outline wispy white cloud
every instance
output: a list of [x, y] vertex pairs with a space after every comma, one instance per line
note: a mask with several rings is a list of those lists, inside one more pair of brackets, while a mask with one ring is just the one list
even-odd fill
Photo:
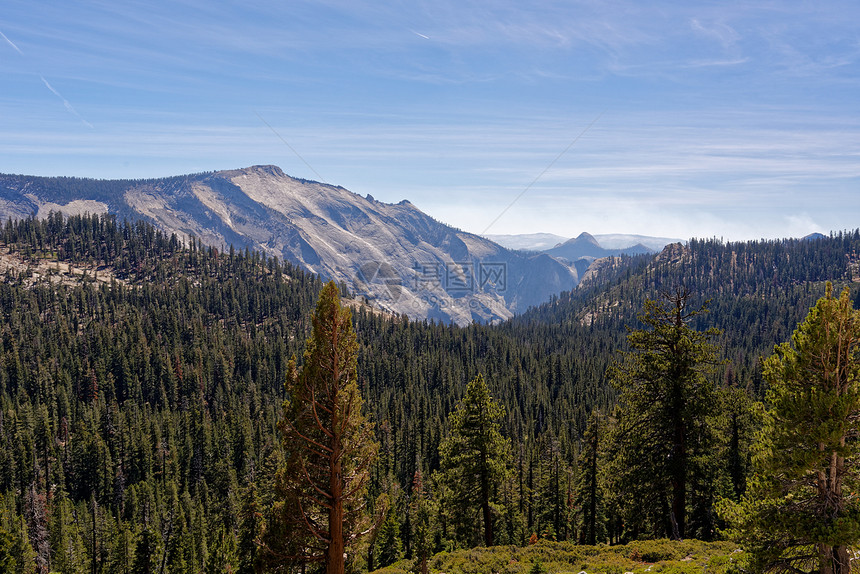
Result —
[[[254, 115], [255, 108], [312, 165], [334, 183], [390, 201], [406, 198], [460, 227], [485, 225], [538, 175], [600, 109], [610, 107], [605, 119], [543, 176], [499, 223], [500, 231], [551, 231], [576, 224], [580, 230], [652, 232], [646, 226], [679, 230], [666, 234], [715, 233], [747, 237], [792, 225], [836, 228], [860, 217], [855, 198], [860, 154], [860, 125], [853, 121], [860, 51], [854, 28], [860, 5], [844, 0], [823, 6], [797, 3], [727, 4], [585, 0], [521, 2], [326, 0], [241, 4], [200, 0], [143, 4], [84, 0], [35, 19], [31, 10], [16, 2], [4, 16], [27, 58], [8, 58], [10, 88], [0, 95], [0, 171], [60, 170], [76, 175], [138, 177], [274, 162], [299, 177], [315, 177]], [[73, 130], [46, 111], [47, 87], [70, 114], [90, 126], [54, 86], [69, 94], [80, 110], [98, 110], [98, 130]], [[12, 50], [23, 52], [4, 35]]]
[[746, 57], [741, 58], [706, 60], [697, 60], [686, 62], [682, 67], [691, 68], [723, 67], [737, 66], [750, 62], [750, 58]]
[[734, 47], [740, 39], [740, 35], [730, 26], [722, 22], [715, 22], [709, 25], [705, 25], [696, 18], [690, 20], [691, 29], [708, 37], [716, 39], [723, 47], [724, 49], [728, 49]]

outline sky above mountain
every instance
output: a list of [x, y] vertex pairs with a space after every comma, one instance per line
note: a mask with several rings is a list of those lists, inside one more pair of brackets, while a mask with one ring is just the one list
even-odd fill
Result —
[[109, 178], [143, 178], [274, 163], [291, 175], [331, 183], [392, 203], [406, 198], [438, 219], [474, 233], [634, 233], [660, 236], [747, 239], [794, 236], [860, 227], [860, 27], [860, 5], [855, 2], [703, 2], [454, 0], [278, 2], [149, 1], [63, 2], [4, 0], [0, 24], [0, 172]]

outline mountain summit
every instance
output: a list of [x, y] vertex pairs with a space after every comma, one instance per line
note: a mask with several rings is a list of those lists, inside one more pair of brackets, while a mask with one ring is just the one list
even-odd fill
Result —
[[588, 258], [592, 259], [623, 254], [634, 255], [654, 252], [640, 243], [623, 249], [607, 249], [601, 246], [595, 237], [584, 231], [578, 236], [552, 248], [544, 252], [550, 255], [572, 261], [584, 258]]
[[578, 284], [577, 269], [546, 254], [525, 254], [510, 250], [481, 237], [439, 223], [407, 201], [389, 205], [336, 186], [290, 177], [276, 166], [254, 166], [249, 168], [150, 180], [99, 180], [0, 175], [0, 218], [42, 216], [51, 211], [109, 213], [132, 219], [146, 219], [165, 231], [186, 239], [193, 237], [222, 250], [229, 245], [257, 250], [297, 264], [310, 271], [346, 283], [353, 292], [381, 309], [418, 318], [429, 318], [463, 324], [504, 320]]

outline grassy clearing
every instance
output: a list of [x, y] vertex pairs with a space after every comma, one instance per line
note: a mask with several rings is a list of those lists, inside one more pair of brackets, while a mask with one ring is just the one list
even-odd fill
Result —
[[[445, 552], [436, 555], [428, 563], [431, 574], [528, 574], [539, 561], [541, 570], [548, 574], [599, 574], [651, 573], [672, 574], [722, 574], [741, 556], [737, 546], [729, 542], [708, 543], [695, 540], [680, 541], [662, 540], [640, 541], [618, 546], [589, 546], [543, 540], [534, 545], [525, 547], [502, 546]], [[376, 572], [376, 574], [405, 574], [417, 571], [417, 565], [412, 560], [403, 560]]]

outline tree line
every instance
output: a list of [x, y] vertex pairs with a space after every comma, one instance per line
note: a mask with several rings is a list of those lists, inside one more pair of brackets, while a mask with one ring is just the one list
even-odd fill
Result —
[[[850, 573], [854, 548], [860, 540], [860, 509], [856, 489], [860, 484], [858, 429], [860, 409], [860, 311], [854, 311], [847, 286], [836, 299], [828, 282], [825, 293], [794, 332], [791, 343], [782, 343], [765, 363], [765, 377], [770, 384], [762, 428], [752, 448], [756, 453], [751, 477], [720, 485], [720, 476], [728, 477], [738, 459], [738, 419], [718, 399], [737, 400], [752, 415], [751, 403], [734, 389], [717, 387], [709, 377], [717, 363], [716, 328], [701, 332], [690, 327], [691, 320], [708, 310], [690, 307], [690, 292], [682, 288], [663, 293], [663, 301], [647, 300], [640, 318], [645, 328], [629, 331], [630, 350], [610, 368], [609, 378], [621, 395], [601, 436], [599, 412], [593, 416], [580, 457], [579, 482], [573, 492], [582, 505], [581, 538], [587, 543], [641, 538], [714, 538], [718, 519], [728, 536], [742, 543], [748, 552], [738, 565], [754, 572], [789, 572]], [[275, 520], [263, 526], [264, 560], [276, 568], [296, 569], [317, 562], [326, 573], [344, 573], [347, 561], [346, 547], [379, 532], [379, 539], [372, 544], [384, 566], [400, 558], [404, 548], [388, 496], [381, 495], [373, 512], [365, 509], [369, 468], [380, 447], [367, 426], [356, 381], [356, 344], [348, 311], [340, 307], [334, 282], [321, 293], [301, 377], [291, 376], [282, 425], [282, 445], [288, 461], [277, 476], [284, 485]], [[473, 379], [449, 419], [449, 433], [440, 445], [441, 469], [432, 476], [430, 497], [417, 471], [406, 513], [418, 569], [424, 573], [436, 540], [447, 535], [464, 546], [493, 546], [510, 500], [506, 495], [511, 481], [510, 441], [499, 432], [504, 411], [480, 375]], [[731, 419], [731, 444], [720, 447], [720, 418]], [[271, 550], [288, 540], [292, 554]], [[370, 515], [377, 514], [376, 525], [361, 531], [362, 520], [373, 522]], [[718, 456], [731, 462], [721, 470]], [[542, 536], [555, 539], [551, 529]], [[536, 544], [537, 532], [528, 541]]]
[[[723, 244], [715, 241], [693, 242], [676, 259], [627, 258], [607, 272], [600, 285], [567, 294], [504, 325], [461, 328], [382, 315], [349, 300], [356, 339], [355, 383], [379, 448], [366, 467], [367, 537], [349, 553], [348, 569], [369, 568], [446, 549], [491, 543], [522, 544], [541, 538], [618, 543], [640, 536], [716, 536], [723, 523], [714, 508], [718, 497], [742, 502], [752, 464], [753, 435], [760, 425], [755, 403], [769, 387], [757, 358], [785, 339], [822, 292], [821, 279], [850, 280], [857, 232], [806, 243]], [[264, 534], [277, 526], [276, 505], [289, 491], [283, 470], [292, 464], [283, 440], [288, 400], [307, 369], [305, 339], [313, 334], [312, 313], [324, 284], [290, 264], [249, 251], [220, 251], [194, 240], [187, 245], [143, 223], [119, 222], [112, 217], [53, 217], [5, 223], [2, 247], [31, 262], [71, 262], [89, 270], [76, 284], [55, 282], [62, 269], [35, 278], [33, 269], [8, 272], [0, 287], [3, 314], [0, 324], [0, 477], [2, 545], [14, 549], [18, 571], [189, 572], [275, 568], [263, 553]], [[694, 404], [684, 416], [700, 425], [683, 446], [660, 447], [687, 458], [690, 476], [673, 490], [642, 486], [636, 491], [608, 479], [636, 481], [649, 467], [617, 434], [622, 426], [663, 424], [664, 413], [644, 413], [645, 422], [622, 418], [615, 406], [635, 403], [618, 381], [641, 378], [617, 362], [617, 350], [636, 351], [623, 326], [635, 326], [647, 299], [659, 302], [667, 285], [691, 284], [690, 310], [710, 299], [709, 312], [690, 316], [686, 325], [697, 333], [720, 328], [707, 377], [709, 417], [696, 419]], [[486, 482], [463, 477], [466, 446], [455, 439], [469, 434], [468, 404], [484, 405], [487, 451], [502, 453], [485, 466]], [[731, 290], [720, 278], [723, 269], [736, 269]], [[790, 273], [772, 270], [781, 261], [791, 262]], [[672, 484], [672, 464], [657, 465]], [[798, 262], [807, 252], [815, 264]], [[636, 512], [647, 499], [651, 511]]]

